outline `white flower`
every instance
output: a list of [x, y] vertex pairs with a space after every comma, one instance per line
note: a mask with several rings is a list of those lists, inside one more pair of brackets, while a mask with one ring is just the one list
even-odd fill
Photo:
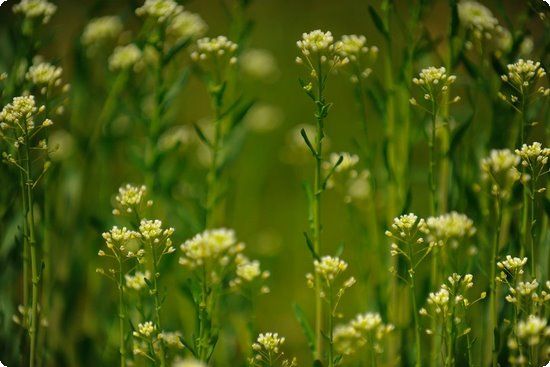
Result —
[[527, 339], [529, 345], [537, 345], [540, 341], [540, 337], [544, 334], [550, 332], [546, 326], [547, 324], [547, 320], [533, 315], [529, 315], [527, 320], [522, 320], [518, 322], [517, 327], [517, 334], [519, 338], [523, 339]]
[[44, 24], [49, 22], [50, 18], [54, 15], [57, 9], [57, 6], [45, 0], [21, 0], [21, 2], [13, 6], [14, 13], [22, 13], [25, 17], [30, 18], [42, 18], [42, 21]]
[[323, 256], [320, 260], [315, 260], [314, 263], [315, 272], [320, 275], [329, 281], [331, 281], [338, 275], [347, 269], [348, 265], [346, 262], [336, 257], [327, 256]]
[[106, 40], [112, 40], [119, 36], [122, 31], [123, 27], [122, 23], [119, 17], [115, 16], [106, 16], [93, 19], [86, 25], [81, 38], [83, 44], [88, 46], [94, 44], [102, 42]]
[[24, 125], [26, 121], [26, 124], [30, 131], [34, 126], [34, 122], [32, 120], [33, 115], [38, 111], [35, 101], [35, 97], [32, 95], [26, 96], [14, 97], [11, 103], [5, 105], [0, 114], [0, 121], [13, 125], [19, 124]]
[[197, 14], [186, 11], [182, 11], [182, 12], [176, 15], [170, 22], [167, 28], [167, 33], [177, 39], [185, 39], [189, 38], [194, 39], [200, 37], [206, 33], [208, 27], [204, 20]]
[[149, 271], [142, 272], [138, 271], [136, 271], [134, 275], [126, 274], [125, 277], [126, 283], [126, 287], [136, 290], [140, 290], [144, 288], [147, 284], [145, 279], [150, 279], [151, 276]]
[[312, 53], [334, 50], [334, 46], [333, 41], [334, 41], [331, 31], [325, 32], [319, 30], [315, 30], [308, 33], [303, 33], [301, 40], [297, 41], [297, 45], [304, 55], [309, 55]]
[[441, 215], [437, 217], [431, 217], [427, 218], [426, 223], [428, 228], [430, 241], [434, 241], [435, 244], [442, 245], [450, 241], [456, 242], [470, 237], [474, 235], [476, 231], [472, 220], [465, 215], [453, 211], [453, 212]]
[[155, 330], [156, 328], [152, 321], [146, 321], [148, 322], [138, 324], [138, 331], [133, 333], [136, 336], [141, 335], [145, 337], [150, 337]]
[[51, 64], [44, 62], [30, 66], [26, 74], [25, 73], [25, 78], [37, 86], [59, 86], [61, 83], [61, 76], [63, 71], [61, 67], [57, 67]]
[[182, 360], [176, 360], [174, 363], [172, 367], [208, 367], [203, 362], [190, 358]]
[[118, 193], [115, 198], [118, 204], [124, 207], [129, 207], [136, 206], [140, 205], [145, 196], [147, 190], [145, 185], [139, 186], [135, 186], [130, 184], [126, 184], [126, 185], [119, 188]]
[[214, 261], [218, 260], [228, 252], [239, 253], [242, 249], [243, 245], [238, 244], [234, 231], [229, 229], [222, 228], [218, 229], [207, 230], [184, 242], [180, 247], [184, 255], [180, 260], [180, 264], [193, 268], [202, 265], [206, 261]]
[[132, 68], [137, 66], [142, 57], [142, 51], [134, 44], [128, 44], [130, 45], [116, 47], [113, 53], [109, 59], [109, 68], [114, 71], [122, 70]]
[[172, 0], [145, 0], [144, 4], [135, 11], [138, 16], [150, 17], [156, 19], [160, 22], [165, 22], [171, 19], [183, 11], [183, 7], [176, 2]]
[[498, 25], [498, 21], [489, 9], [480, 3], [475, 1], [462, 1], [458, 3], [458, 15], [461, 22], [467, 27], [481, 32], [484, 31], [491, 31]]
[[277, 63], [273, 54], [266, 50], [260, 49], [248, 49], [240, 57], [240, 65], [244, 73], [253, 78], [263, 81], [268, 81], [274, 78], [278, 73], [278, 68]]

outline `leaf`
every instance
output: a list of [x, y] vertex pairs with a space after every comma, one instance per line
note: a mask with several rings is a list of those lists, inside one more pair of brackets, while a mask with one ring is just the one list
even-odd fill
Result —
[[[308, 321], [304, 311], [296, 302], [293, 305], [295, 316], [300, 325], [305, 336], [309, 347], [312, 353], [315, 353], [316, 348], [315, 345], [315, 338], [313, 329]], [[315, 361], [313, 366], [316, 366]], [[322, 367], [322, 364], [317, 365]]]
[[193, 126], [200, 140], [204, 143], [209, 147], [211, 148], [213, 147], [211, 143], [205, 135], [198, 125], [194, 123]]
[[451, 18], [450, 33], [450, 37], [451, 39], [455, 37], [458, 33], [459, 27], [459, 21], [458, 12], [457, 1], [455, 0], [449, 0], [449, 4], [451, 11]]
[[165, 110], [168, 106], [174, 99], [187, 83], [189, 79], [190, 72], [190, 68], [185, 68], [180, 74], [172, 85], [169, 89], [165, 94], [162, 103], [162, 108]]
[[306, 244], [314, 259], [319, 260], [320, 260], [320, 258], [318, 254], [316, 252], [313, 244], [307, 233], [308, 232], [303, 232], [306, 242]]
[[343, 241], [341, 242], [340, 242], [335, 253], [336, 258], [337, 257], [341, 257], [342, 253], [343, 254], [345, 246]]
[[369, 5], [368, 10], [372, 20], [374, 24], [378, 30], [386, 39], [388, 41], [390, 40], [389, 33], [386, 27], [386, 26], [376, 11], [371, 5]]
[[314, 157], [318, 157], [318, 154], [312, 144], [308, 137], [306, 132], [304, 128], [303, 127], [300, 131], [300, 133], [305, 142], [307, 146], [310, 150]]

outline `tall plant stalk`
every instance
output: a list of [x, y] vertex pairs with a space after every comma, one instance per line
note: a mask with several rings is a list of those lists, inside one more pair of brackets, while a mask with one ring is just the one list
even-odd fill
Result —
[[119, 276], [118, 282], [119, 304], [119, 340], [120, 367], [126, 367], [126, 341], [125, 327], [126, 319], [126, 310], [124, 304], [124, 278], [123, 263], [122, 259], [118, 258]]
[[486, 347], [486, 350], [492, 350], [492, 366], [497, 367], [498, 357], [498, 350], [496, 342], [497, 324], [498, 309], [497, 294], [496, 273], [498, 250], [500, 242], [500, 236], [502, 221], [502, 199], [497, 194], [494, 205], [496, 221], [496, 225], [492, 244], [490, 266], [491, 266], [490, 273], [490, 301], [489, 305], [490, 309], [490, 326], [488, 329], [488, 333], [490, 333], [489, 341]]

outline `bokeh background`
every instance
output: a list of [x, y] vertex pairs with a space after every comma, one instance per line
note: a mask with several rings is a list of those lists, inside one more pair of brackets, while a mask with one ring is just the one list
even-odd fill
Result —
[[[330, 30], [337, 37], [346, 34], [365, 34], [369, 45], [377, 45], [381, 51], [368, 83], [377, 84], [383, 80], [384, 41], [369, 16], [368, 5], [379, 6], [378, 1], [255, 0], [242, 15], [254, 24], [245, 47], [269, 51], [277, 64], [269, 78], [258, 80], [245, 75], [241, 81], [243, 93], [258, 105], [268, 106], [245, 121], [246, 128], [238, 142], [238, 154], [224, 173], [228, 182], [224, 225], [235, 229], [239, 238], [247, 244], [250, 256], [261, 259], [262, 267], [271, 270], [270, 294], [259, 297], [254, 303], [252, 314], [258, 331], [275, 331], [287, 337], [286, 352], [304, 362], [309, 360], [308, 348], [292, 309], [296, 302], [311, 315], [313, 311], [313, 292], [307, 288], [304, 275], [311, 270], [311, 259], [302, 234], [307, 228], [307, 205], [302, 183], [312, 177], [313, 164], [304, 147], [297, 148], [297, 125], [313, 123], [313, 107], [299, 86], [298, 79], [304, 69], [294, 62], [298, 53], [295, 43], [303, 32], [315, 29]], [[115, 223], [110, 213], [114, 194], [120, 185], [128, 182], [139, 184], [145, 179], [134, 156], [143, 136], [132, 117], [121, 108], [93, 147], [86, 147], [87, 136], [92, 131], [111, 81], [106, 68], [108, 54], [88, 57], [80, 42], [82, 30], [91, 18], [112, 13], [121, 16], [127, 29], [134, 31], [140, 22], [133, 13], [141, 1], [56, 1], [58, 12], [44, 29], [40, 55], [64, 67], [63, 79], [72, 85], [65, 113], [55, 120], [54, 133], [64, 146], [45, 185], [54, 210], [49, 213], [52, 237], [54, 286], [48, 335], [54, 366], [111, 366], [116, 360], [116, 294], [112, 284], [95, 273], [102, 260], [96, 255], [102, 244], [101, 233]], [[192, 74], [188, 83], [175, 100], [167, 119], [182, 143], [158, 170], [163, 186], [154, 198], [158, 203], [159, 216], [169, 225], [175, 227], [174, 243], [178, 244], [199, 231], [198, 206], [206, 173], [204, 153], [191, 128], [192, 124], [207, 121], [211, 114], [206, 90], [198, 78]], [[381, 272], [387, 272], [389, 251], [383, 255], [377, 249], [389, 245], [381, 234], [378, 244], [370, 243], [364, 233], [367, 204], [351, 205], [345, 202], [341, 191], [328, 190], [323, 205], [323, 253], [333, 253], [343, 244], [343, 257], [350, 262], [350, 272], [362, 281], [345, 296], [343, 309], [349, 319], [357, 312], [380, 309], [372, 281]], [[21, 220], [13, 193], [17, 184], [3, 165], [0, 187], [0, 358], [15, 361], [20, 330], [10, 320], [17, 306], [20, 254], [15, 237]], [[347, 78], [334, 75], [329, 80], [326, 98], [334, 104], [326, 123], [331, 152], [350, 151], [358, 154], [358, 139], [364, 148], [379, 149], [383, 142], [384, 120], [371, 100], [368, 113], [369, 133], [365, 140], [359, 120], [352, 87]], [[424, 138], [424, 115], [413, 111], [408, 168], [411, 191], [405, 209], [426, 215], [428, 208], [426, 177], [427, 149]], [[182, 270], [174, 255], [163, 267], [163, 284], [168, 291], [164, 314], [170, 329], [178, 329], [188, 336], [192, 326], [191, 306], [181, 293]], [[464, 121], [476, 110], [476, 126], [473, 133], [483, 134], [495, 147], [507, 139], [499, 133], [509, 128], [512, 118], [501, 115], [503, 126], [495, 128], [490, 99], [476, 93], [473, 83], [474, 104], [464, 102], [451, 110], [457, 121]], [[9, 9], [15, 1], [9, 0], [0, 7], [0, 71], [11, 71], [18, 44], [18, 20]], [[208, 35], [231, 34], [232, 25], [224, 7], [233, 7], [232, 1], [199, 0], [182, 3], [187, 9], [200, 14], [209, 26]], [[224, 338], [215, 358], [242, 353], [239, 343], [244, 344], [249, 338], [246, 326], [250, 313], [244, 311], [223, 315]], [[450, 20], [447, 2], [433, 0], [422, 22], [434, 40], [445, 36]], [[525, 30], [535, 43], [533, 58], [548, 62], [548, 37], [539, 21], [528, 21]], [[500, 9], [505, 9], [511, 24], [519, 24], [519, 17], [530, 5], [515, 1], [484, 1], [504, 23]], [[440, 62], [433, 51], [415, 61], [414, 70]], [[403, 22], [408, 18], [409, 2], [398, 2], [397, 7]], [[457, 74], [459, 90], [470, 76], [462, 68]], [[242, 308], [236, 299], [221, 306], [227, 311]], [[465, 149], [458, 154], [472, 160], [481, 155], [481, 149], [474, 154]], [[364, 202], [384, 202], [384, 195], [376, 194]], [[406, 34], [392, 34], [397, 44], [405, 42]], [[390, 64], [399, 65], [402, 56], [397, 52]], [[478, 165], [471, 164], [472, 180], [476, 180]], [[182, 68], [190, 63], [184, 55], [178, 63]], [[375, 162], [384, 159], [380, 154], [375, 154]], [[545, 136], [544, 120], [539, 133]], [[139, 74], [134, 82], [141, 83]]]

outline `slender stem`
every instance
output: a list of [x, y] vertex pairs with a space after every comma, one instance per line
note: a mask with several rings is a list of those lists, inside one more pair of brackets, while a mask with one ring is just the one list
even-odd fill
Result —
[[438, 203], [436, 190], [437, 190], [435, 179], [436, 153], [435, 155], [436, 135], [437, 108], [433, 100], [432, 105], [431, 134], [429, 142], [429, 176], [430, 198], [430, 208], [432, 216], [437, 214], [437, 203]]
[[156, 176], [155, 167], [158, 154], [156, 146], [161, 128], [162, 120], [162, 110], [163, 88], [164, 81], [163, 80], [164, 57], [163, 52], [159, 51], [159, 60], [156, 66], [155, 71], [154, 100], [154, 104], [151, 119], [149, 126], [145, 156], [146, 175], [145, 180], [147, 187], [154, 191], [156, 187]]
[[329, 330], [328, 331], [329, 336], [328, 355], [328, 366], [330, 367], [334, 367], [333, 344], [333, 339], [334, 341], [333, 334], [334, 328], [333, 324], [334, 320], [333, 299], [333, 294], [332, 285], [329, 285], [329, 311], [328, 326]]
[[420, 327], [418, 317], [418, 309], [416, 297], [415, 292], [416, 287], [415, 284], [415, 276], [413, 258], [413, 253], [412, 246], [409, 242], [408, 246], [410, 266], [410, 276], [411, 280], [409, 284], [410, 288], [410, 293], [412, 302], [413, 310], [413, 314], [415, 334], [416, 358], [415, 363], [415, 367], [421, 367], [422, 363], [421, 343], [420, 334]]
[[29, 333], [30, 337], [30, 366], [33, 367], [37, 364], [37, 356], [36, 354], [38, 323], [39, 285], [40, 279], [38, 267], [38, 258], [34, 224], [34, 214], [33, 185], [31, 169], [31, 162], [29, 132], [27, 131], [25, 135], [25, 150], [26, 178], [27, 212], [27, 221], [28, 237], [31, 260], [31, 279], [32, 285], [31, 304], [31, 312]]
[[207, 323], [206, 320], [208, 316], [207, 303], [208, 305], [208, 297], [207, 274], [206, 267], [207, 266], [203, 265], [202, 272], [202, 282], [201, 299], [201, 303], [199, 306], [200, 311], [199, 322], [199, 330], [198, 347], [197, 347], [199, 359], [202, 361], [206, 361], [207, 357], [206, 353], [208, 345], [205, 340], [208, 334], [206, 328]]
[[[162, 331], [161, 321], [160, 314], [161, 304], [159, 299], [158, 282], [159, 273], [158, 272], [157, 256], [156, 252], [155, 245], [153, 241], [149, 241], [152, 256], [153, 278], [153, 287], [155, 314], [155, 321], [157, 328], [157, 330]], [[159, 349], [161, 366], [162, 367], [166, 366], [166, 359], [165, 354], [164, 343], [163, 339], [159, 339], [160, 347]]]
[[532, 179], [531, 182], [531, 190], [530, 197], [531, 201], [530, 206], [530, 210], [529, 227], [528, 229], [530, 234], [531, 256], [531, 275], [532, 279], [536, 279], [536, 265], [537, 255], [535, 251], [535, 230], [534, 226], [535, 218], [535, 185]]
[[211, 147], [211, 157], [210, 168], [207, 177], [206, 211], [205, 218], [205, 228], [211, 228], [215, 222], [215, 209], [218, 196], [219, 176], [218, 168], [219, 162], [219, 153], [222, 147], [223, 141], [223, 129], [221, 115], [221, 111], [223, 103], [223, 92], [216, 91], [211, 94], [211, 98], [214, 112], [214, 126], [215, 130], [214, 135], [214, 140]]
[[126, 317], [124, 303], [124, 279], [123, 264], [122, 259], [118, 258], [119, 272], [119, 279], [118, 283], [119, 299], [119, 338], [120, 347], [119, 345], [120, 361], [120, 367], [126, 367], [126, 356], [125, 333], [125, 321]]
[[[28, 280], [29, 272], [29, 253], [28, 230], [27, 221], [28, 205], [27, 200], [25, 179], [23, 171], [20, 171], [20, 185], [22, 198], [23, 210], [23, 237], [22, 235], [23, 243], [23, 305], [25, 308], [25, 313], [28, 307], [29, 291], [29, 278]], [[28, 316], [26, 312], [23, 316], [25, 324], [28, 320]]]
[[489, 339], [490, 343], [487, 346], [487, 350], [492, 349], [492, 366], [497, 367], [498, 352], [496, 343], [497, 321], [497, 308], [498, 306], [496, 296], [497, 298], [496, 279], [496, 264], [500, 239], [500, 235], [502, 220], [502, 207], [501, 209], [502, 201], [498, 193], [495, 202], [495, 209], [497, 220], [492, 248], [491, 259], [490, 282], [490, 292], [491, 292], [489, 305], [490, 309], [490, 326], [487, 331], [491, 334]]

